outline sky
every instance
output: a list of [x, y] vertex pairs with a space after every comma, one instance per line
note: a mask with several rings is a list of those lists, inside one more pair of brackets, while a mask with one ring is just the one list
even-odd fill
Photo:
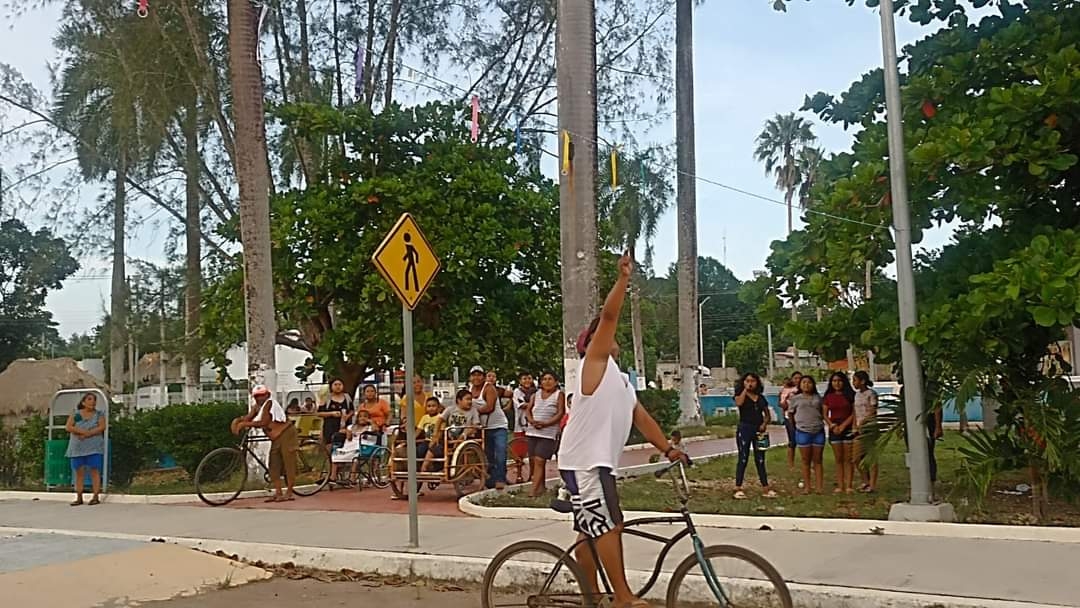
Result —
[[[786, 235], [786, 211], [783, 206], [722, 189], [703, 180], [718, 182], [779, 200], [774, 181], [753, 158], [754, 140], [766, 120], [776, 114], [799, 110], [806, 95], [821, 91], [839, 94], [866, 72], [882, 64], [879, 14], [857, 3], [853, 8], [838, 0], [792, 1], [786, 14], [773, 11], [769, 0], [710, 0], [695, 12], [695, 94], [699, 255], [719, 258], [741, 279], [750, 279], [755, 270], [763, 270], [771, 242]], [[45, 9], [31, 11], [2, 25], [0, 60], [14, 66], [42, 91], [51, 90], [47, 63], [57, 60], [51, 41], [58, 23], [59, 7], [54, 4]], [[62, 335], [88, 331], [98, 323], [107, 307], [109, 263], [102, 258], [84, 258], [81, 271], [47, 299]], [[166, 228], [158, 218], [128, 236], [129, 255], [152, 261], [163, 260], [162, 244]], [[661, 222], [655, 244], [655, 268], [662, 273], [677, 257], [676, 217], [672, 210]], [[849, 149], [852, 136], [838, 126], [814, 124], [819, 143], [828, 153]], [[901, 47], [931, 32], [898, 18], [897, 39]], [[649, 130], [645, 138], [664, 143], [674, 140], [674, 119], [670, 119]], [[924, 246], [940, 246], [947, 236], [947, 230], [929, 234]]]

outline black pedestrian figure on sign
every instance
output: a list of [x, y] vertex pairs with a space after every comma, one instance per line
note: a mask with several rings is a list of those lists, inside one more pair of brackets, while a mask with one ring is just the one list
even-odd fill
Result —
[[412, 237], [407, 231], [403, 236], [406, 252], [403, 259], [406, 263], [404, 275], [404, 286], [406, 290], [408, 289], [410, 273], [412, 277], [413, 291], [419, 292], [419, 286], [417, 270], [417, 265], [419, 261], [419, 253], [411, 243]]

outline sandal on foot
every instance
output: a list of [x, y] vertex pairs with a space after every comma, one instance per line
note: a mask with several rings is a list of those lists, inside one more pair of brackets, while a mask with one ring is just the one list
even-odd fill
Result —
[[739, 490], [734, 493], [734, 498], [740, 500], [746, 499], [747, 497], [746, 493], [741, 490]]
[[97, 497], [93, 497], [88, 503], [89, 506], [99, 505], [101, 500]]
[[280, 502], [283, 500], [279, 497], [277, 496], [273, 496], [264, 500], [265, 503], [273, 503]]
[[70, 503], [70, 506], [74, 507], [75, 506], [80, 506], [84, 504], [82, 499], [80, 498]]
[[763, 497], [768, 498], [777, 498], [778, 496], [777, 492], [771, 489], [770, 489], [763, 493]]

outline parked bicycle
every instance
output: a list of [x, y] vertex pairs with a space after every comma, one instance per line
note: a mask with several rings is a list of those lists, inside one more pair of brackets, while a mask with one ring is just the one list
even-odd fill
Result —
[[[270, 485], [269, 468], [253, 445], [270, 441], [264, 434], [255, 434], [245, 430], [238, 447], [224, 447], [213, 450], [204, 457], [196, 469], [194, 482], [197, 494], [204, 503], [213, 506], [221, 506], [232, 502], [245, 490], [264, 489]], [[330, 454], [321, 441], [314, 439], [303, 439], [297, 452], [297, 474], [294, 491], [301, 496], [312, 496], [327, 485], [331, 468]], [[260, 468], [262, 473], [260, 482], [255, 482], [257, 472]]]
[[[763, 557], [745, 548], [729, 545], [705, 546], [698, 533], [687, 505], [690, 498], [684, 463], [676, 462], [657, 472], [657, 479], [670, 474], [675, 492], [681, 506], [679, 516], [639, 518], [625, 522], [623, 534], [662, 544], [650, 577], [635, 595], [645, 598], [660, 579], [662, 566], [673, 547], [688, 536], [691, 540], [693, 553], [682, 560], [671, 575], [666, 594], [666, 608], [793, 608], [790, 591], [778, 571]], [[482, 585], [482, 608], [566, 608], [571, 607], [592, 608], [610, 604], [614, 595], [603, 568], [599, 569], [600, 593], [591, 589], [588, 576], [574, 557], [575, 549], [587, 542], [595, 563], [600, 564], [593, 539], [578, 540], [566, 550], [547, 542], [532, 540], [517, 542], [505, 548], [493, 558], [485, 573]], [[664, 524], [681, 524], [684, 528], [669, 538], [641, 528]], [[569, 502], [556, 500], [551, 505], [556, 511], [569, 512]]]

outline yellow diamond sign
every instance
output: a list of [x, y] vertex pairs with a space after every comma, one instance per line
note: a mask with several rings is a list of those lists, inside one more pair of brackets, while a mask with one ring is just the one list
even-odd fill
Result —
[[441, 268], [441, 264], [430, 244], [411, 215], [404, 212], [374, 253], [372, 260], [382, 276], [389, 282], [402, 302], [409, 310], [413, 310]]

